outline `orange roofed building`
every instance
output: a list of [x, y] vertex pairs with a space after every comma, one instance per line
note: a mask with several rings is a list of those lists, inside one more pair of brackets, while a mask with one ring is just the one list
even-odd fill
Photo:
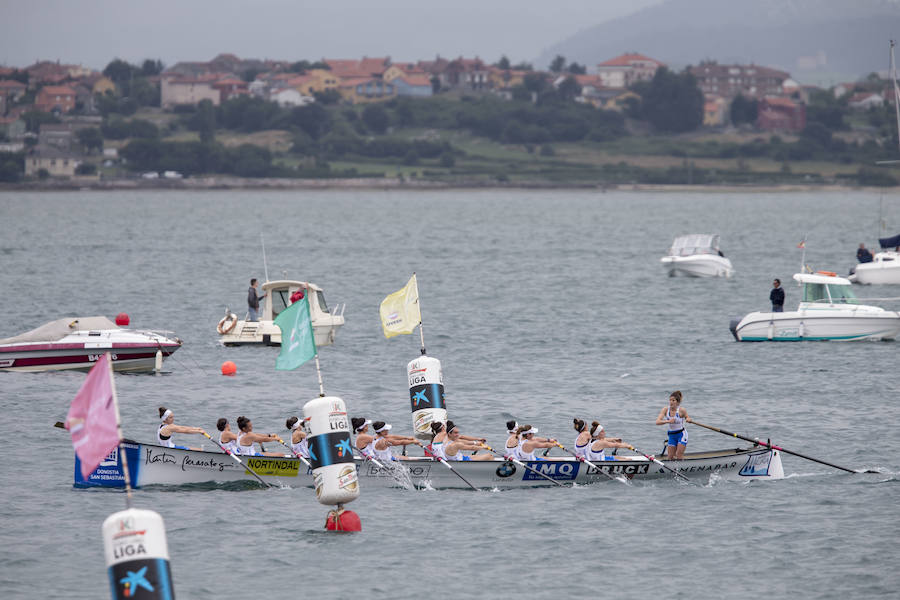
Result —
[[627, 53], [596, 65], [597, 74], [600, 78], [604, 87], [613, 88], [625, 88], [639, 81], [646, 81], [652, 79], [659, 67], [667, 65], [657, 60], [638, 53]]
[[804, 129], [806, 124], [806, 109], [803, 103], [796, 102], [788, 98], [767, 96], [758, 101], [758, 109], [757, 126], [761, 129], [769, 131], [781, 131], [798, 132]]
[[58, 112], [64, 114], [74, 109], [76, 100], [76, 94], [75, 90], [67, 86], [44, 86], [38, 93], [35, 100], [35, 109], [44, 112]]

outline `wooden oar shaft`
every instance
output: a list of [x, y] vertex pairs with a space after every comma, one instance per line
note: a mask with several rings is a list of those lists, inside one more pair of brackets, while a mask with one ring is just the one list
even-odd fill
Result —
[[479, 489], [470, 482], [461, 474], [455, 469], [444, 459], [440, 457], [435, 457], [443, 464], [462, 480], [470, 487], [474, 490], [478, 490]]
[[726, 430], [711, 426], [693, 420], [689, 423], [726, 435], [747, 441], [771, 449], [778, 450], [785, 453], [797, 456], [804, 459], [822, 464], [850, 473], [856, 473], [858, 472], [823, 460], [818, 459], [774, 445], [768, 442], [734, 433]]
[[676, 470], [669, 467], [662, 462], [658, 459], [650, 455], [644, 453], [637, 449], [632, 446], [629, 446], [629, 449], [637, 453], [647, 459], [657, 464], [667, 470], [673, 473], [676, 477], [681, 479], [687, 482], [692, 482], [686, 476]]
[[211, 437], [208, 433], [204, 431], [203, 435], [219, 447], [219, 448], [233, 459], [250, 473], [259, 481], [271, 489], [272, 485], [262, 479], [249, 465], [245, 465], [236, 455], [227, 449], [217, 441]]
[[308, 468], [312, 468], [312, 466], [306, 458], [295, 452], [291, 446], [286, 443], [279, 437], [277, 437], [277, 440], [291, 452], [293, 456], [294, 456], [303, 462]]
[[488, 446], [485, 446], [487, 450], [496, 455], [509, 460], [527, 470], [530, 471], [560, 487], [569, 487], [534, 468], [531, 467], [519, 460], [511, 456], [505, 456]]
[[384, 469], [385, 467], [383, 464], [373, 457], [367, 456], [357, 449], [359, 448], [352, 447], [362, 459], [371, 461], [380, 468]]

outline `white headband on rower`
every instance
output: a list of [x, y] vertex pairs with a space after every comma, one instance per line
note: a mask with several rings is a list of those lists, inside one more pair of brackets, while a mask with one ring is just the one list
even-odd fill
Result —
[[598, 424], [596, 428], [592, 428], [590, 432], [592, 436], [597, 436], [604, 429], [602, 425]]
[[161, 422], [163, 422], [169, 417], [173, 414], [171, 410], [167, 409], [160, 418]]
[[373, 422], [370, 420], [366, 419], [360, 426], [356, 428], [355, 432], [359, 432], [368, 425], [369, 425]]
[[515, 433], [519, 426], [517, 422], [516, 421], [511, 429], [508, 429], [508, 433], [511, 435], [515, 434]]
[[388, 431], [392, 429], [392, 425], [390, 424], [385, 424], [380, 428], [376, 430], [375, 429], [376, 433], [380, 433], [384, 431]]
[[532, 427], [530, 429], [523, 432], [522, 431], [522, 435], [534, 434], [538, 433], [538, 428]]
[[304, 420], [298, 418], [298, 420], [292, 425], [291, 429], [292, 431], [301, 428]]

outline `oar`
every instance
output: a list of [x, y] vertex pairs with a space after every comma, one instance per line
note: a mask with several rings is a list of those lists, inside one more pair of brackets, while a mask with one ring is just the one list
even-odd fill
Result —
[[223, 451], [254, 476], [258, 480], [269, 488], [275, 487], [262, 479], [253, 469], [243, 463], [243, 461], [217, 441], [210, 436], [207, 432], [203, 431], [203, 435], [219, 447]]
[[584, 458], [579, 456], [574, 452], [564, 446], [558, 442], [556, 442], [556, 446], [565, 452], [571, 455], [580, 461], [594, 468], [612, 480], [622, 481], [620, 479], [605, 471], [600, 467], [592, 462]]
[[370, 461], [380, 468], [385, 469], [385, 467], [383, 464], [373, 457], [367, 456], [362, 453], [359, 449], [352, 445], [352, 449], [357, 452], [357, 453], [362, 459]]
[[493, 449], [492, 447], [484, 445], [487, 450], [495, 455], [509, 460], [525, 469], [534, 473], [556, 485], [562, 487], [569, 487], [547, 475], [529, 466], [510, 455], [509, 456], [505, 456]]
[[443, 458], [437, 456], [433, 457], [436, 458], [456, 475], [461, 479], [470, 487], [477, 492], [479, 489], [472, 484], [461, 474], [455, 469]]
[[292, 447], [284, 442], [280, 437], [276, 436], [277, 441], [287, 448], [294, 456], [302, 461], [308, 468], [312, 469], [311, 463], [304, 457], [294, 451]]
[[[804, 459], [822, 464], [851, 473], [856, 473], [860, 472], [840, 466], [796, 452], [788, 450], [783, 448], [761, 440], [744, 436], [722, 429], [700, 423], [692, 419], [689, 423], [730, 436], [772, 449], [781, 451], [785, 453], [797, 456]], [[865, 473], [877, 473], [877, 471], [871, 470], [866, 470]]]
[[666, 465], [661, 461], [650, 455], [644, 453], [638, 450], [632, 446], [628, 446], [628, 449], [632, 451], [637, 453], [647, 459], [657, 464], [667, 470], [673, 473], [675, 477], [689, 483], [693, 484], [694, 482], [689, 479], [684, 475]]

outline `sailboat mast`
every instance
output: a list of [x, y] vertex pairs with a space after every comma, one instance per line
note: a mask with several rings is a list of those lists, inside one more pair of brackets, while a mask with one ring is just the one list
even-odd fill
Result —
[[897, 125], [898, 129], [897, 133], [898, 139], [898, 149], [900, 149], [900, 86], [898, 82], [896, 66], [894, 54], [894, 48], [896, 44], [895, 40], [890, 40], [890, 71], [889, 76], [891, 77], [894, 91], [894, 101]]

